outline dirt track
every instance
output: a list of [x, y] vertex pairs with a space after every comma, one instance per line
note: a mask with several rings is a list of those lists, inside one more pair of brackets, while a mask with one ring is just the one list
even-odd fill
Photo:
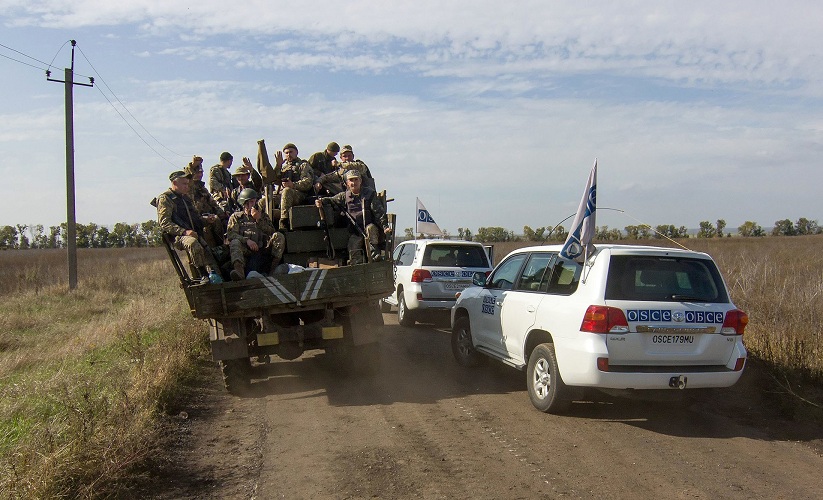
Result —
[[474, 370], [461, 369], [452, 359], [446, 326], [420, 325], [414, 328], [398, 327], [394, 314], [387, 314], [380, 374], [373, 376], [346, 375], [324, 363], [323, 354], [258, 367], [252, 396], [243, 399], [224, 394], [215, 368], [209, 385], [183, 410], [173, 446], [161, 455], [150, 486], [138, 487], [140, 497], [165, 498], [587, 498], [823, 498], [823, 429], [802, 427], [781, 418], [779, 408], [766, 407], [766, 378], [749, 369], [739, 384], [730, 390], [701, 395], [689, 404], [634, 401], [594, 394], [594, 401], [574, 403], [568, 416], [543, 415], [529, 404], [523, 373], [493, 362]]

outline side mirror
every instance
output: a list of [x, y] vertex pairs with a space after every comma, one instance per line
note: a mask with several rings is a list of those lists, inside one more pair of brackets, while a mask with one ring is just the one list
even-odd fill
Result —
[[486, 282], [487, 276], [485, 272], [475, 272], [472, 277], [472, 281], [473, 285], [479, 286], [481, 287], [485, 286]]

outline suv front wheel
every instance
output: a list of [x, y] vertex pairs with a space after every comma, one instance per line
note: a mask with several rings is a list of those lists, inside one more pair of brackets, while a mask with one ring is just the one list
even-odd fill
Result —
[[451, 344], [453, 354], [458, 364], [468, 367], [472, 367], [477, 366], [486, 359], [484, 355], [478, 352], [474, 347], [471, 335], [470, 322], [468, 317], [461, 317], [456, 320], [452, 332]]
[[408, 310], [404, 297], [403, 292], [399, 293], [398, 310], [398, 323], [402, 326], [410, 327], [415, 325], [415, 320], [412, 312]]
[[571, 401], [570, 389], [564, 383], [559, 372], [555, 351], [552, 343], [544, 343], [535, 347], [530, 356], [526, 372], [528, 392], [532, 403], [538, 410], [548, 413], [562, 413], [569, 408]]

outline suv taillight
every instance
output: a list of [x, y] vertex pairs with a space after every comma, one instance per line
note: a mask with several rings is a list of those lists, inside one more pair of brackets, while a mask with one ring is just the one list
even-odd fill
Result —
[[733, 335], [743, 335], [746, 326], [748, 322], [748, 315], [740, 309], [734, 309], [726, 312], [721, 331], [722, 334]]
[[582, 332], [597, 333], [628, 333], [628, 323], [622, 309], [599, 305], [590, 305], [584, 316], [580, 329]]
[[430, 282], [432, 279], [431, 273], [427, 270], [423, 269], [413, 269], [411, 277], [411, 282], [417, 283], [426, 282]]

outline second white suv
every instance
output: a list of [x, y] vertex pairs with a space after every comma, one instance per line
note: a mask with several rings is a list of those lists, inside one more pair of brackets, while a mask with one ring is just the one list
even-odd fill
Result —
[[490, 260], [483, 245], [477, 242], [454, 240], [419, 239], [406, 241], [397, 245], [393, 253], [395, 280], [395, 293], [383, 300], [383, 310], [387, 313], [390, 306], [397, 306], [398, 322], [404, 326], [413, 326], [416, 320], [427, 312], [449, 311], [455, 303], [456, 293], [463, 290], [472, 284], [472, 278], [475, 273], [488, 273], [491, 269]]

